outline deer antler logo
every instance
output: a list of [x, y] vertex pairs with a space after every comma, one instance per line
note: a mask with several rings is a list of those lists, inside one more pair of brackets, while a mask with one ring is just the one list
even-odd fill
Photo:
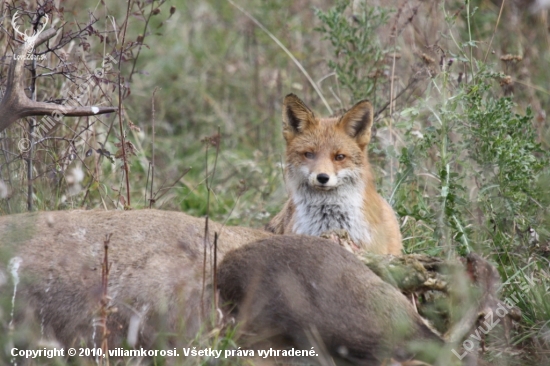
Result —
[[18, 11], [16, 11], [11, 20], [12, 26], [16, 34], [22, 37], [25, 43], [27, 50], [27, 56], [31, 58], [34, 48], [35, 42], [38, 37], [44, 30], [48, 22], [49, 18], [46, 13], [43, 17], [44, 21], [40, 23], [40, 27], [35, 31], [31, 30], [30, 35], [26, 33], [29, 30], [25, 30], [25, 32], [21, 32], [18, 27], [19, 27], [17, 23], [19, 16]]

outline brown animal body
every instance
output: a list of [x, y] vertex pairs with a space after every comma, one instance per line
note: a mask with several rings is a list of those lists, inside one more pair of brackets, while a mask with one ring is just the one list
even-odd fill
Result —
[[[431, 341], [441, 345], [442, 340], [427, 327], [406, 298], [392, 286], [383, 281], [348, 251], [328, 240], [306, 236], [275, 236], [245, 246], [228, 253], [219, 267], [219, 286], [221, 298], [231, 306], [238, 320], [244, 322], [243, 331], [252, 345], [259, 340], [267, 340], [281, 347], [296, 347], [309, 350], [313, 345], [318, 353], [324, 348], [337, 360], [369, 365], [378, 365], [385, 357], [410, 355], [404, 348], [407, 341]], [[315, 358], [311, 357], [308, 362], [315, 362]]]
[[266, 227], [270, 231], [277, 234], [301, 234], [319, 236], [327, 231], [346, 230], [355, 244], [368, 251], [381, 254], [401, 254], [402, 246], [400, 229], [394, 212], [389, 204], [377, 193], [372, 170], [367, 157], [367, 148], [370, 141], [373, 118], [372, 105], [367, 101], [359, 102], [339, 118], [319, 118], [295, 95], [291, 94], [285, 97], [283, 107], [283, 133], [286, 143], [285, 183], [290, 196], [281, 212], [274, 217]]
[[[12, 295], [15, 301], [12, 335], [16, 346], [30, 349], [38, 338], [57, 340], [64, 347], [78, 346], [100, 347], [103, 330], [100, 325], [101, 277], [105, 237], [111, 233], [108, 252], [111, 265], [107, 290], [110, 309], [117, 308], [108, 316], [109, 348], [120, 347], [126, 343], [133, 347], [154, 347], [160, 339], [167, 348], [189, 344], [201, 327], [202, 313], [210, 315], [212, 287], [210, 255], [207, 256], [204, 302], [202, 299], [203, 271], [204, 220], [181, 213], [153, 210], [132, 211], [73, 211], [43, 212], [0, 217], [0, 292], [7, 305]], [[401, 340], [416, 337], [431, 339], [435, 336], [428, 331], [402, 295], [381, 280], [349, 253], [332, 242], [312, 237], [278, 237], [266, 232], [240, 227], [225, 227], [209, 222], [209, 242], [213, 244], [213, 232], [221, 233], [218, 243], [218, 259], [223, 261], [218, 275], [223, 298], [239, 303], [239, 318], [245, 320], [254, 319], [253, 330], [263, 337], [266, 330], [274, 330], [293, 344], [303, 347], [312, 328], [333, 356], [361, 363], [394, 353]], [[3, 314], [5, 324], [11, 323], [9, 307]], [[278, 339], [272, 339], [265, 347], [278, 345]], [[400, 324], [409, 329], [400, 336]], [[270, 237], [274, 240], [256, 242]]]
[[[33, 329], [35, 335], [40, 333], [40, 324], [45, 336], [56, 340], [66, 347], [80, 344], [97, 345], [101, 343], [102, 330], [98, 325], [101, 294], [101, 277], [105, 235], [112, 233], [108, 253], [111, 266], [107, 293], [111, 297], [110, 305], [118, 310], [109, 315], [110, 346], [120, 346], [130, 337], [132, 345], [149, 347], [159, 333], [172, 334], [174, 339], [184, 340], [195, 336], [200, 326], [201, 301], [203, 270], [203, 241], [205, 220], [189, 216], [184, 213], [153, 210], [132, 211], [72, 211], [44, 212], [0, 217], [0, 277], [8, 278], [16, 276], [20, 281], [15, 294], [15, 332]], [[221, 232], [218, 248], [218, 257], [222, 258], [225, 253], [248, 242], [269, 236], [267, 232], [239, 227], [225, 227], [222, 231], [220, 223], [210, 222], [210, 243], [213, 243], [213, 232]], [[14, 281], [10, 281], [12, 288], [7, 284], [0, 287], [2, 294], [12, 294]], [[208, 261], [206, 282], [211, 288], [210, 269]], [[129, 335], [130, 322], [140, 325]], [[208, 314], [210, 304], [208, 295], [204, 302]]]

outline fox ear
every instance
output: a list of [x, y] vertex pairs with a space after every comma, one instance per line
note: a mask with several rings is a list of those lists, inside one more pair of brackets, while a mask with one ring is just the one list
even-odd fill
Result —
[[373, 108], [371, 104], [368, 100], [362, 100], [356, 104], [341, 117], [337, 125], [344, 129], [349, 136], [355, 139], [360, 146], [365, 146], [370, 142], [371, 136], [371, 129], [373, 122]]
[[317, 121], [312, 111], [294, 94], [288, 94], [284, 99], [282, 111], [283, 125], [283, 134], [286, 140], [292, 139], [296, 135], [301, 133], [310, 127], [317, 125]]

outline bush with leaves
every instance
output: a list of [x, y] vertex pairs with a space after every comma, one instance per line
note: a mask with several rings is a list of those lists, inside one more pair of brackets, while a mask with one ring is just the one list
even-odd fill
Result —
[[[419, 62], [413, 66], [420, 89], [403, 107], [381, 117], [398, 127], [397, 136], [402, 143], [398, 156], [399, 168], [393, 177], [384, 180], [382, 187], [390, 185], [390, 199], [403, 223], [402, 229], [406, 251], [453, 257], [473, 251], [490, 256], [504, 279], [503, 297], [521, 291], [522, 300], [517, 304], [526, 316], [525, 323], [515, 325], [520, 331], [512, 334], [512, 343], [530, 347], [541, 346], [545, 344], [534, 330], [544, 330], [550, 318], [543, 301], [548, 301], [547, 289], [550, 283], [541, 237], [548, 231], [543, 227], [546, 210], [543, 204], [546, 192], [539, 180], [548, 174], [549, 153], [543, 149], [535, 126], [532, 109], [522, 99], [511, 94], [508, 75], [502, 74], [498, 64], [485, 63], [488, 52], [479, 48], [485, 40], [473, 40], [471, 25], [476, 17], [488, 17], [485, 13], [478, 12], [467, 2], [453, 12], [443, 11], [446, 27], [441, 42], [415, 54]], [[346, 16], [347, 6], [341, 3], [326, 12], [316, 11], [322, 25], [319, 29], [330, 42], [336, 53], [328, 63], [337, 76], [338, 82], [354, 101], [379, 91], [367, 75], [380, 66], [384, 48], [376, 43], [375, 28], [387, 21], [387, 13], [373, 6], [359, 18]], [[495, 347], [496, 352], [489, 352], [485, 357], [511, 360], [501, 348]], [[544, 362], [544, 353], [536, 352], [534, 356], [525, 357], [526, 362]], [[495, 331], [489, 337], [497, 341], [503, 332]], [[387, 156], [392, 156], [395, 146], [389, 145]], [[458, 35], [466, 36], [462, 43]]]
[[333, 48], [334, 58], [327, 61], [329, 66], [333, 69], [342, 91], [346, 93], [352, 101], [369, 98], [377, 92], [377, 80], [383, 74], [385, 66], [383, 61], [386, 54], [377, 36], [377, 31], [389, 20], [389, 10], [376, 6], [367, 6], [363, 3], [358, 5], [351, 17], [347, 15], [350, 2], [341, 2], [326, 12], [316, 8], [315, 14], [321, 20], [321, 24], [316, 30], [322, 33], [325, 39], [329, 41]]

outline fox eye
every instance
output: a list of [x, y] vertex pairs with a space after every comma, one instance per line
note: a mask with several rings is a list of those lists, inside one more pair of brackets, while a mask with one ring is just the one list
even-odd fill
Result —
[[313, 159], [314, 157], [314, 153], [310, 152], [305, 152], [304, 155], [307, 159]]
[[338, 161], [342, 161], [344, 160], [346, 156], [343, 154], [338, 154], [335, 156], [335, 160]]

